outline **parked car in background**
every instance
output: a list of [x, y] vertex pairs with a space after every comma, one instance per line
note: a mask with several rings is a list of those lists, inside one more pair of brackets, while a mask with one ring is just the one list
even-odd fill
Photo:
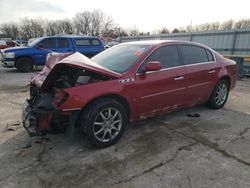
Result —
[[105, 49], [107, 49], [120, 43], [118, 42], [110, 42], [105, 45]]
[[34, 66], [43, 66], [45, 63], [47, 54], [51, 52], [79, 52], [83, 54], [88, 57], [92, 57], [105, 49], [101, 41], [97, 37], [85, 36], [61, 35], [63, 36], [50, 36], [38, 38], [32, 42], [26, 47], [21, 47], [9, 48], [5, 50], [2, 50], [3, 64], [4, 67], [15, 67], [21, 71], [29, 71], [33, 70]]
[[10, 47], [6, 42], [5, 40], [0, 40], [0, 49], [4, 49]]
[[227, 100], [230, 89], [234, 88], [236, 83], [237, 73], [236, 62], [225, 58], [213, 50], [205, 46], [196, 43], [179, 41], [141, 41], [139, 42], [123, 43], [106, 50], [90, 59], [78, 53], [59, 54], [55, 55], [51, 54], [48, 59], [46, 66], [31, 82], [30, 98], [24, 106], [23, 111], [23, 120], [24, 126], [31, 135], [38, 135], [57, 130], [61, 131], [66, 129], [69, 124], [77, 127], [84, 132], [91, 144], [97, 147], [106, 147], [112, 145], [120, 139], [128, 122], [132, 122], [150, 117], [153, 117], [185, 107], [189, 107], [201, 103], [207, 102], [210, 107], [216, 109], [222, 108]]

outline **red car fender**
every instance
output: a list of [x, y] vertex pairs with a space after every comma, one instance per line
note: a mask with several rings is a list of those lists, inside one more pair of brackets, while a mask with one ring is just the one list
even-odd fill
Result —
[[[119, 97], [125, 100], [129, 107], [131, 117], [131, 121], [133, 121], [135, 117], [135, 102], [132, 97], [128, 93], [124, 91], [124, 85], [120, 83], [118, 79], [107, 81], [106, 81], [88, 84], [74, 87], [62, 90], [68, 93], [68, 97], [66, 101], [61, 105], [56, 107], [56, 109], [64, 111], [76, 110], [80, 110], [93, 101], [98, 98], [107, 96], [111, 97], [114, 96]], [[107, 92], [104, 88], [106, 87], [111, 88], [113, 88]]]

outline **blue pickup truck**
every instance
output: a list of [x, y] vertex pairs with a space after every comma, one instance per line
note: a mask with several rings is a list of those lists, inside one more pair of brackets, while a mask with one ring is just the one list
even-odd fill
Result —
[[0, 62], [1, 60], [4, 67], [15, 67], [19, 70], [24, 72], [33, 70], [34, 67], [41, 66], [45, 64], [47, 54], [51, 52], [58, 52], [62, 53], [67, 52], [79, 52], [83, 54], [88, 57], [91, 57], [95, 55], [104, 50], [104, 46], [102, 42], [96, 37], [90, 36], [84, 36], [64, 35], [59, 36], [48, 36], [39, 38], [35, 40], [26, 47], [17, 47], [9, 48], [1, 50], [0, 57]]

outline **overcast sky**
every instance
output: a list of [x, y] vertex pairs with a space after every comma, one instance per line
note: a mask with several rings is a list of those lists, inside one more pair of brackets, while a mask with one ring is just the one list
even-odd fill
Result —
[[243, 18], [250, 18], [250, 0], [239, 0], [235, 1], [223, 0], [169, 0], [122, 0], [124, 1], [118, 0], [0, 0], [0, 23], [11, 21], [19, 21], [22, 17], [36, 18], [40, 17], [44, 18], [53, 19], [71, 18], [78, 12], [87, 10], [91, 11], [95, 9], [100, 9], [106, 14], [111, 16], [118, 25], [126, 28], [135, 27], [142, 31], [152, 31], [164, 27], [172, 29], [175, 27], [184, 27], [189, 24], [195, 25], [210, 22], [218, 21], [222, 22], [231, 19], [237, 20]]

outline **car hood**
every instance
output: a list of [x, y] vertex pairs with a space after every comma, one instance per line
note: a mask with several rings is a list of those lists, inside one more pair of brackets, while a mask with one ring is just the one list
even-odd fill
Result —
[[82, 69], [94, 72], [112, 78], [119, 78], [123, 75], [122, 74], [112, 71], [101, 66], [95, 63], [90, 59], [78, 52], [74, 52], [76, 53], [52, 53], [48, 54], [47, 59], [45, 66], [42, 71], [35, 76], [31, 81], [31, 83], [36, 85], [39, 87], [43, 87], [44, 83], [49, 75], [49, 74], [57, 65], [61, 64], [65, 64], [71, 66], [78, 67]]
[[22, 47], [12, 47], [2, 50], [4, 53], [13, 52], [23, 50], [27, 50], [28, 48], [29, 47], [25, 47], [21, 46]]

